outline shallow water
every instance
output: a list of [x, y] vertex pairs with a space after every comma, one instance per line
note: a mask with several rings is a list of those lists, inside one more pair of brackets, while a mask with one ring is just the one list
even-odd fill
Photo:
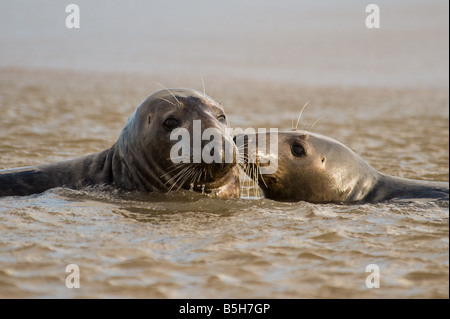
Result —
[[[29, 198], [2, 200], [2, 227], [8, 226], [2, 239], [2, 290], [10, 297], [125, 297], [176, 298], [205, 297], [217, 298], [250, 297], [299, 298], [322, 297], [445, 297], [448, 292], [448, 206], [441, 207], [435, 204], [373, 205], [354, 206], [314, 205], [306, 203], [283, 204], [265, 200], [215, 200], [192, 195], [153, 198], [149, 201], [121, 200], [109, 195], [105, 198], [93, 200], [91, 194], [73, 194], [60, 190]], [[81, 288], [69, 290], [64, 285], [66, 264], [76, 263], [81, 268]], [[378, 264], [381, 274], [381, 289], [367, 289], [365, 283], [367, 264]]]
[[[441, 1], [377, 1], [382, 11], [381, 30], [369, 30], [364, 27], [365, 9], [358, 0], [335, 2], [265, 1], [233, 1], [209, 3], [204, 1], [176, 2], [134, 1], [126, 6], [116, 1], [77, 1], [81, 10], [81, 29], [65, 29], [65, 5], [56, 0], [26, 1], [1, 1], [0, 7], [0, 169], [56, 162], [98, 152], [113, 145], [133, 110], [146, 96], [162, 87], [188, 87], [202, 91], [204, 82], [206, 93], [222, 103], [233, 127], [290, 129], [304, 103], [310, 101], [302, 116], [299, 128], [330, 136], [349, 146], [379, 171], [401, 177], [449, 182], [448, 3]], [[284, 203], [244, 195], [238, 200], [220, 200], [190, 192], [179, 194], [122, 194], [110, 189], [73, 190], [55, 189], [33, 196], [0, 198], [0, 298], [72, 298], [76, 297], [185, 298], [449, 298], [449, 201], [433, 202], [420, 201], [359, 205]], [[80, 266], [80, 289], [68, 289], [65, 283], [69, 263]], [[365, 282], [370, 273], [365, 270], [369, 264], [379, 265], [380, 288], [367, 288]]]
[[[38, 196], [0, 198], [0, 297], [129, 297], [174, 298], [208, 297], [215, 298], [361, 298], [448, 298], [448, 243], [449, 215], [448, 202], [413, 202], [358, 205], [315, 205], [307, 203], [282, 203], [243, 195], [240, 200], [218, 200], [190, 192], [170, 195], [125, 195], [105, 190], [76, 191], [55, 188]], [[278, 109], [298, 111], [299, 100], [306, 96], [313, 102], [300, 123], [307, 127], [320, 117], [326, 116], [312, 129], [343, 141], [378, 169], [386, 173], [411, 178], [448, 181], [448, 113], [446, 92], [442, 90], [405, 90], [283, 87], [286, 97], [267, 92], [264, 85], [243, 83], [250, 91], [216, 91], [215, 95], [222, 98], [232, 122], [239, 126], [252, 122], [254, 126], [287, 128], [291, 125], [290, 112], [279, 113]], [[77, 157], [107, 148], [114, 142], [132, 110], [144, 96], [145, 86], [126, 86], [128, 76], [108, 76], [108, 85], [103, 84], [105, 75], [71, 74], [71, 84], [62, 81], [64, 73], [15, 71], [2, 80], [2, 105], [0, 157], [1, 168], [38, 164]], [[73, 263], [80, 267], [80, 289], [67, 289], [65, 267]], [[377, 264], [380, 270], [380, 288], [368, 289], [365, 284], [368, 264]], [[262, 110], [256, 119], [253, 112], [257, 109]]]

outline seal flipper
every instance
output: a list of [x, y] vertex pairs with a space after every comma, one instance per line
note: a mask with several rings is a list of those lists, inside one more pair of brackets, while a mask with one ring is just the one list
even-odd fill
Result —
[[93, 184], [110, 184], [112, 181], [111, 156], [114, 150], [114, 145], [112, 148], [105, 151], [80, 158], [61, 162], [53, 164], [47, 164], [38, 166], [15, 169], [9, 169], [0, 171], [0, 197], [5, 196], [22, 196], [40, 193], [52, 188], [59, 187], [66, 187], [78, 189]]
[[[56, 182], [59, 180], [53, 176], [49, 179], [49, 172], [43, 171], [38, 166], [25, 169], [15, 169], [0, 173], [0, 196], [21, 196], [44, 192], [47, 189], [59, 186]], [[53, 184], [48, 182], [53, 181]]]

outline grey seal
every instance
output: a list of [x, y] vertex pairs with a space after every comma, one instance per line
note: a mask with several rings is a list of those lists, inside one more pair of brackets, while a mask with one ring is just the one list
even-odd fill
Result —
[[[110, 185], [122, 190], [148, 192], [168, 192], [182, 188], [212, 194], [220, 198], [239, 198], [239, 169], [234, 156], [232, 161], [225, 162], [225, 150], [217, 151], [221, 162], [216, 161], [208, 163], [204, 161], [174, 163], [170, 151], [177, 142], [170, 137], [172, 131], [177, 128], [185, 128], [192, 136], [194, 120], [201, 124], [201, 132], [211, 127], [221, 133], [224, 140], [230, 140], [233, 146], [232, 136], [225, 131], [229, 125], [228, 120], [221, 105], [203, 93], [189, 89], [164, 89], [151, 94], [138, 106], [128, 120], [115, 144], [107, 150], [76, 159], [55, 163], [17, 169], [0, 170], [0, 196], [19, 196], [40, 193], [55, 187], [65, 187], [80, 189], [95, 185]], [[206, 140], [201, 142], [202, 147], [208, 144]]]
[[[305, 201], [315, 203], [373, 203], [398, 199], [413, 199], [417, 198], [438, 199], [449, 199], [449, 184], [445, 182], [432, 182], [415, 180], [391, 176], [380, 173], [349, 148], [336, 140], [326, 136], [305, 131], [280, 131], [277, 138], [278, 142], [278, 149], [276, 153], [269, 148], [269, 132], [265, 133], [266, 146], [262, 142], [263, 147], [256, 148], [256, 152], [248, 152], [248, 145], [257, 145], [258, 134], [239, 134], [234, 138], [240, 151], [245, 150], [244, 159], [241, 164], [248, 175], [257, 182], [266, 198], [281, 201]], [[260, 169], [269, 158], [277, 159], [277, 170], [268, 174], [260, 174]]]

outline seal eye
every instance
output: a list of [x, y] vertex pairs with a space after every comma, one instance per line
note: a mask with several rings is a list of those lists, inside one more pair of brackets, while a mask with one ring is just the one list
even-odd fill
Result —
[[291, 151], [293, 155], [297, 157], [301, 157], [306, 155], [306, 152], [304, 148], [301, 144], [296, 143], [291, 146]]
[[217, 118], [221, 123], [225, 124], [226, 122], [226, 116], [222, 114], [223, 115], [219, 115]]
[[173, 118], [169, 118], [165, 120], [164, 124], [164, 128], [169, 131], [171, 131], [179, 126], [179, 121]]

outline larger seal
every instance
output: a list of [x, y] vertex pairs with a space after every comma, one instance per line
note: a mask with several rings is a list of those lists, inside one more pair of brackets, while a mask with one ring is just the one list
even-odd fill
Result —
[[[231, 135], [227, 134], [226, 129], [229, 125], [223, 107], [205, 94], [189, 89], [165, 89], [150, 95], [138, 106], [127, 122], [115, 144], [107, 150], [80, 158], [57, 163], [19, 169], [11, 169], [0, 171], [0, 196], [39, 194], [48, 189], [58, 187], [67, 187], [79, 189], [92, 185], [111, 185], [120, 189], [147, 192], [167, 192], [182, 188], [207, 193], [212, 193], [221, 198], [239, 198], [239, 171], [235, 159], [225, 161], [226, 154], [224, 150], [213, 149], [220, 161], [206, 162], [202, 159], [196, 162], [185, 158], [183, 162], [178, 161], [171, 156], [172, 147], [180, 142], [171, 138], [172, 131], [178, 128], [183, 128], [193, 137], [195, 120], [202, 132], [208, 129], [214, 129], [234, 146]], [[202, 140], [200, 146], [203, 147], [211, 141]]]
[[[242, 134], [235, 137], [236, 142], [240, 151], [243, 146], [247, 151], [243, 165], [247, 173], [257, 181], [266, 198], [281, 201], [306, 201], [314, 203], [322, 203], [337, 202], [346, 203], [367, 202], [372, 203], [397, 199], [406, 199], [425, 198], [434, 199], [449, 199], [449, 184], [444, 182], [433, 182], [413, 180], [391, 176], [380, 173], [345, 145], [329, 137], [305, 131], [279, 131], [277, 138], [277, 150], [270, 149], [269, 141], [271, 133], [265, 133], [262, 146], [258, 145], [254, 152], [250, 151], [248, 145], [257, 145], [258, 134]], [[259, 173], [263, 162], [276, 159], [277, 169], [264, 175]]]

